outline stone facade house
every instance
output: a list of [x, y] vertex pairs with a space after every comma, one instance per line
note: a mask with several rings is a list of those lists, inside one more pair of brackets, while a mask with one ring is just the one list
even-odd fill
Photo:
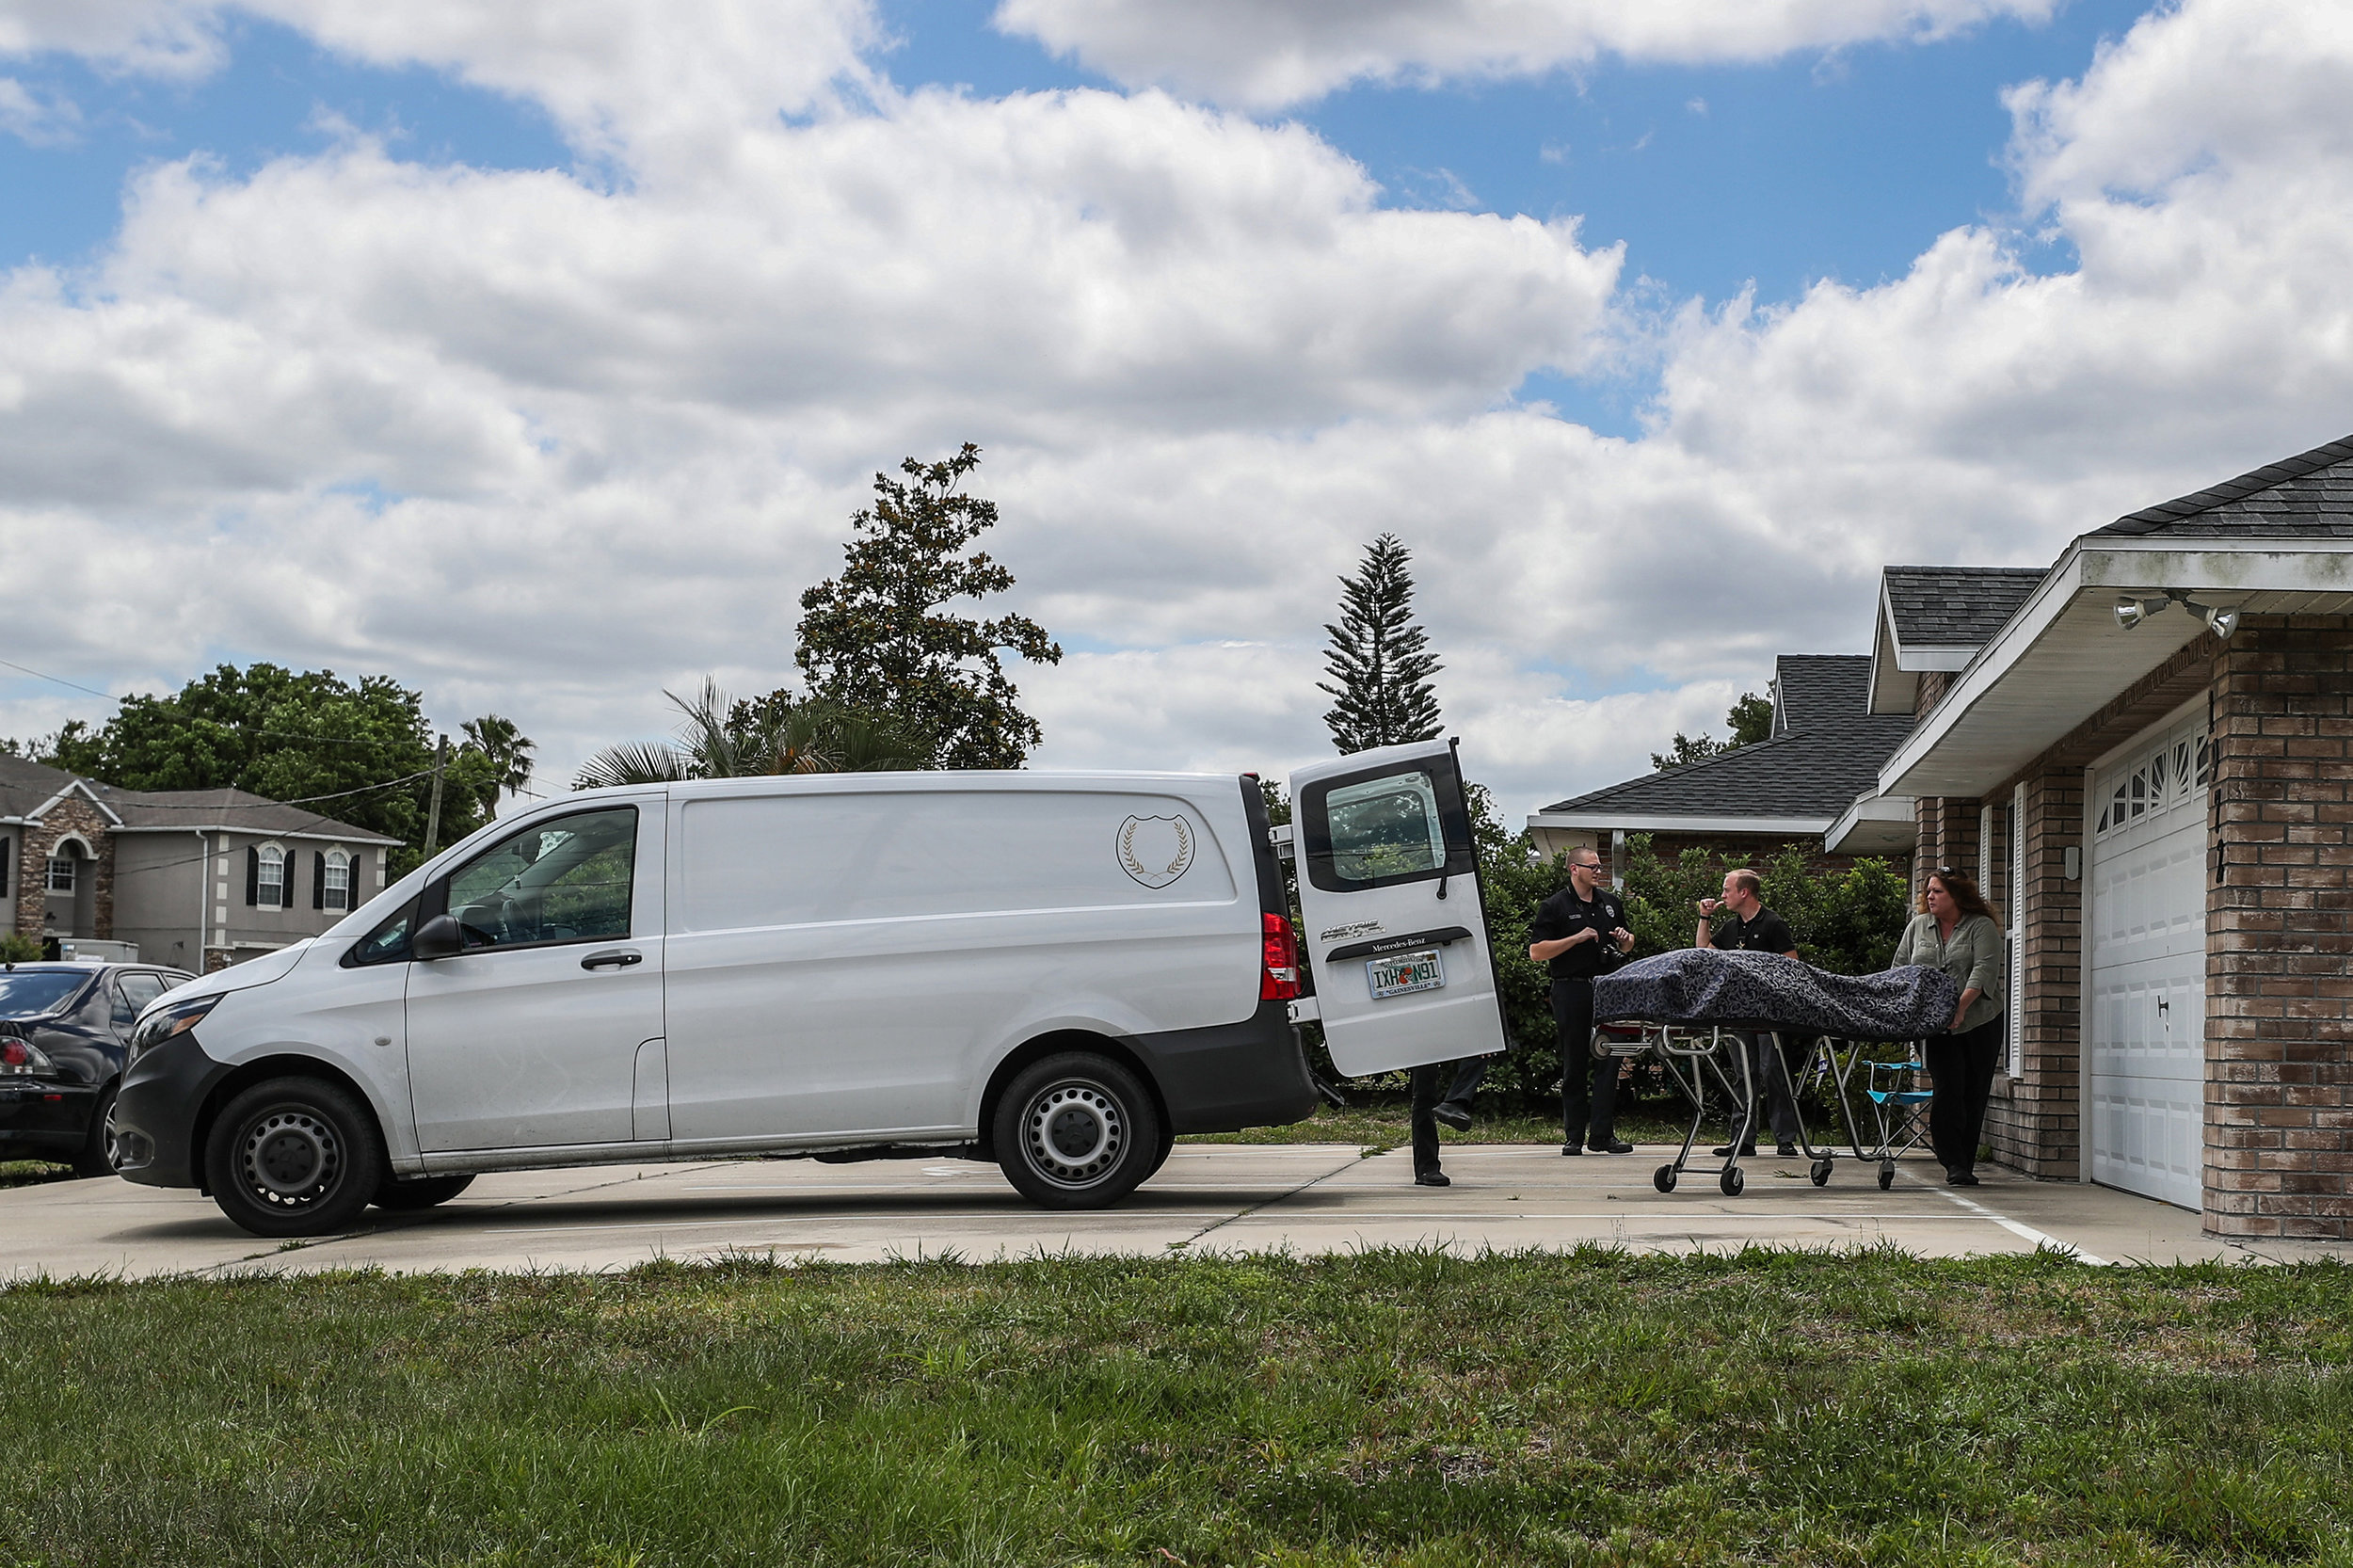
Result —
[[322, 932], [386, 884], [386, 853], [400, 841], [312, 812], [238, 791], [148, 792], [121, 790], [19, 758], [0, 756], [0, 897], [12, 913], [12, 930], [34, 936], [133, 943], [142, 960], [193, 970], [216, 968]]
[[[2010, 936], [2010, 1035], [1987, 1128], [1998, 1160], [2037, 1176], [2102, 1182], [2194, 1208], [2218, 1236], [2353, 1237], [2353, 437], [2096, 528], [2075, 539], [2046, 571], [1998, 575], [1950, 568], [1892, 568], [1881, 607], [1871, 707], [1908, 730], [1879, 771], [1874, 810], [1913, 816], [1918, 875], [1940, 864], [1977, 870]], [[1951, 614], [1936, 626], [1911, 613], [1899, 590], [1939, 571]]]
[[1910, 809], [1859, 807], [1857, 795], [1877, 796], [1879, 768], [1912, 729], [1911, 716], [1876, 714], [1868, 704], [1874, 664], [1868, 655], [1785, 655], [1776, 661], [1770, 736], [1708, 760], [1645, 775], [1545, 807], [1527, 819], [1539, 850], [1559, 855], [1575, 846], [1594, 846], [1622, 880], [1628, 837], [1651, 834], [1654, 854], [1672, 859], [1691, 844], [1738, 859], [1762, 860], [1793, 846], [1826, 870], [1844, 870], [1864, 855], [1902, 858], [1910, 850], [1914, 829]]

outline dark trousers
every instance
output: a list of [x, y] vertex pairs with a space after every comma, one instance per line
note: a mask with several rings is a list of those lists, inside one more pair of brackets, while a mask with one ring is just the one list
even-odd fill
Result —
[[2003, 1017], [1998, 1016], [1965, 1032], [1932, 1036], [1924, 1042], [1924, 1062], [1932, 1079], [1930, 1142], [1939, 1161], [1947, 1171], [1973, 1172], [1993, 1080], [2003, 1044]]
[[1753, 1123], [1756, 1097], [1764, 1099], [1769, 1122], [1777, 1144], [1795, 1144], [1801, 1124], [1782, 1054], [1770, 1033], [1755, 1032], [1745, 1035], [1753, 1098], [1734, 1122], [1732, 1142], [1745, 1149], [1757, 1142]]
[[1561, 1060], [1562, 1118], [1565, 1143], [1605, 1146], [1614, 1140], [1614, 1112], [1621, 1064], [1615, 1056], [1595, 1060], [1591, 1049], [1593, 1032], [1593, 990], [1590, 980], [1555, 978], [1550, 986]]
[[1440, 1168], [1438, 1128], [1433, 1112], [1437, 1104], [1457, 1100], [1467, 1106], [1484, 1076], [1485, 1059], [1474, 1057], [1448, 1063], [1419, 1065], [1411, 1069], [1411, 1133], [1414, 1168], [1417, 1176], [1437, 1172]]

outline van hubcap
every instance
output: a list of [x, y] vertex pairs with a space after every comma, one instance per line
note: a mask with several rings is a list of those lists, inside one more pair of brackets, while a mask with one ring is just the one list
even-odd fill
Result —
[[1121, 1105], [1094, 1084], [1067, 1081], [1048, 1088], [1033, 1098], [1024, 1119], [1026, 1151], [1032, 1168], [1048, 1180], [1066, 1186], [1082, 1187], [1095, 1183], [1116, 1162], [1127, 1142], [1127, 1124]]
[[263, 1201], [276, 1207], [293, 1208], [310, 1206], [334, 1187], [342, 1166], [342, 1145], [335, 1127], [303, 1109], [292, 1109], [271, 1112], [250, 1123], [241, 1143], [240, 1160], [249, 1190]]

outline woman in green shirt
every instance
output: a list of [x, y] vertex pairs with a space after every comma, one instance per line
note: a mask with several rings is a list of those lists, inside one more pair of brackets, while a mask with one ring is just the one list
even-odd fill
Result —
[[1951, 1186], [1978, 1186], [1974, 1168], [1993, 1078], [2002, 1048], [2004, 1000], [2004, 944], [1999, 924], [1973, 880], [1952, 867], [1940, 867], [1929, 877], [1919, 914], [1911, 921], [1893, 953], [1894, 966], [1917, 965], [1941, 968], [1963, 985], [1949, 1030], [1924, 1042], [1925, 1064], [1932, 1078], [1931, 1144]]

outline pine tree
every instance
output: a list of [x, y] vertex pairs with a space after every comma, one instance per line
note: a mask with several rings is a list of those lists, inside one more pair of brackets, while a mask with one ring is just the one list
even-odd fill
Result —
[[1333, 680], [1317, 686], [1337, 700], [1324, 718], [1339, 753], [1348, 754], [1385, 745], [1433, 739], [1442, 732], [1440, 711], [1429, 678], [1443, 667], [1426, 648], [1426, 632], [1410, 619], [1414, 584], [1408, 569], [1412, 555], [1394, 535], [1385, 533], [1369, 546], [1356, 574], [1343, 578], [1339, 622], [1324, 627], [1331, 640], [1325, 665]]

